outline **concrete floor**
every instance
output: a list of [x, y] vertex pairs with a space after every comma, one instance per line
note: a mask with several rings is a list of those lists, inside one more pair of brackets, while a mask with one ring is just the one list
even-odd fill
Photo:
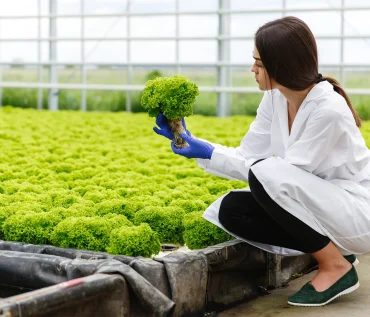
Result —
[[370, 254], [358, 256], [360, 262], [356, 267], [360, 282], [360, 286], [357, 290], [350, 294], [342, 296], [323, 307], [296, 307], [287, 304], [287, 299], [289, 295], [299, 290], [306, 282], [310, 280], [316, 275], [316, 271], [290, 282], [288, 287], [271, 291], [270, 295], [261, 297], [218, 314], [217, 317], [273, 317], [277, 316], [282, 317], [295, 317], [299, 316], [306, 317], [370, 317]]

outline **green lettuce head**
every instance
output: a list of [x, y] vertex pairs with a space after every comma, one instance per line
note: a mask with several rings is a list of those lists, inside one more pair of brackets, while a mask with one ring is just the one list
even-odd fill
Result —
[[193, 114], [193, 105], [199, 93], [197, 85], [189, 81], [186, 77], [180, 75], [176, 75], [171, 77], [159, 77], [147, 82], [142, 94], [141, 101], [142, 106], [147, 109], [149, 116], [156, 117], [161, 111], [167, 119], [174, 120], [189, 116]]
[[176, 75], [171, 77], [159, 77], [148, 81], [143, 91], [141, 99], [141, 103], [144, 108], [148, 109], [148, 113], [150, 117], [156, 117], [161, 111], [165, 117], [166, 117], [175, 141], [174, 145], [178, 148], [182, 148], [189, 145], [180, 137], [180, 133], [186, 133], [186, 132], [182, 124], [182, 118], [193, 114], [193, 105], [199, 93], [197, 85], [189, 81], [186, 77], [180, 75]]

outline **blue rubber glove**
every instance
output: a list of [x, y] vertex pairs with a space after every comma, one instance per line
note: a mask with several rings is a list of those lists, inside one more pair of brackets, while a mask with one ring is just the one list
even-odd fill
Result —
[[208, 143], [192, 137], [186, 134], [180, 134], [180, 135], [189, 145], [188, 147], [182, 148], [177, 148], [174, 146], [174, 142], [171, 142], [171, 147], [174, 153], [188, 158], [192, 158], [211, 159], [212, 154], [214, 149], [215, 149], [212, 145]]
[[[174, 137], [170, 127], [168, 124], [168, 119], [162, 114], [164, 113], [159, 113], [156, 118], [156, 125], [157, 123], [158, 127], [153, 127], [154, 132], [165, 137], [170, 140], [173, 140]], [[187, 135], [191, 135], [189, 131], [186, 128], [186, 124], [184, 118], [182, 118], [182, 124], [187, 134]]]

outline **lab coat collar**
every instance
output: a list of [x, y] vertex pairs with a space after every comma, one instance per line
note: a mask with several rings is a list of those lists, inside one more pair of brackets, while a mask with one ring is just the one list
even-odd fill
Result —
[[[289, 134], [288, 119], [287, 106], [287, 102], [285, 98], [283, 103], [281, 103], [281, 108], [279, 112], [279, 117], [282, 130], [283, 137], [283, 141], [286, 147], [286, 148], [292, 144], [295, 141], [301, 126], [305, 121], [313, 110], [315, 109], [317, 105], [315, 102], [311, 103], [310, 101], [312, 101], [322, 96], [333, 89], [333, 85], [326, 81], [322, 81], [313, 87], [302, 102], [295, 119], [293, 123], [290, 135]], [[310, 105], [307, 108], [306, 105]]]

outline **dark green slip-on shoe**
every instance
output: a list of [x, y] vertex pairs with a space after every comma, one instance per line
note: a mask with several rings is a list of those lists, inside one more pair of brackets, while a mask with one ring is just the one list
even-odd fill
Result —
[[352, 266], [351, 270], [349, 271], [343, 276], [334, 284], [326, 290], [322, 292], [318, 292], [310, 282], [307, 282], [299, 291], [292, 295], [288, 299], [288, 304], [296, 306], [323, 306], [327, 304], [336, 298], [343, 295], [350, 293], [358, 288], [360, 284], [359, 283], [357, 274], [355, 268]]
[[357, 266], [359, 263], [359, 261], [356, 256], [352, 254], [353, 255], [344, 256], [345, 259], [354, 266]]

